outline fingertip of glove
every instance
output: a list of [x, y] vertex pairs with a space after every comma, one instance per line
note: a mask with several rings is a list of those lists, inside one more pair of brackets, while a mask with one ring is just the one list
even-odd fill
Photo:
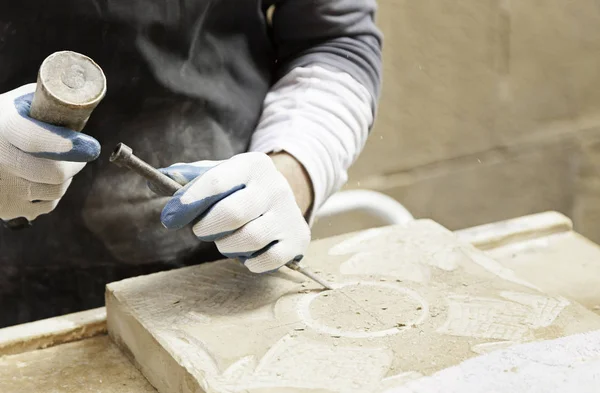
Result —
[[77, 135], [72, 139], [73, 147], [70, 152], [64, 153], [70, 161], [88, 162], [96, 160], [99, 156], [101, 152], [101, 146], [99, 142], [94, 138], [90, 136], [85, 134], [77, 133]]
[[71, 150], [64, 152], [41, 152], [29, 153], [34, 156], [48, 159], [75, 162], [90, 162], [96, 160], [99, 156], [101, 152], [101, 146], [97, 140], [85, 134], [81, 134], [67, 138], [71, 140], [72, 146]]
[[169, 200], [163, 209], [160, 217], [162, 225], [167, 229], [174, 230], [180, 229], [184, 227], [194, 220], [197, 214], [191, 206], [183, 204], [180, 197], [184, 194], [185, 190], [181, 189], [175, 193], [173, 197]]
[[[261, 266], [252, 266], [252, 264], [246, 264], [246, 261], [244, 261], [244, 265], [251, 271], [258, 274], [267, 274], [274, 273], [278, 271], [283, 267], [287, 265], [292, 262], [300, 262], [304, 257], [304, 255], [300, 254], [294, 258], [289, 262], [281, 265], [275, 268], [270, 268], [270, 270], [263, 270], [262, 271]], [[252, 259], [248, 259], [249, 262]]]
[[163, 226], [167, 229], [179, 229], [185, 225], [179, 225], [179, 221], [181, 221], [179, 218], [180, 214], [179, 213], [182, 209], [182, 203], [178, 197], [174, 197], [170, 199], [162, 210], [160, 219]]
[[243, 261], [242, 262], [246, 268], [254, 274], [265, 275], [277, 272], [285, 265], [282, 265], [275, 268], [271, 267], [267, 268], [263, 268], [263, 267], [255, 264], [249, 263], [250, 259], [247, 259]]

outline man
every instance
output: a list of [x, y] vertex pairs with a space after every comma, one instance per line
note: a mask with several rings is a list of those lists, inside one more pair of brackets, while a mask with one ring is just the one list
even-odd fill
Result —
[[[19, 231], [0, 228], [0, 327], [103, 305], [104, 284], [123, 278], [217, 259], [223, 256], [239, 258], [251, 272], [272, 272], [292, 260], [301, 258], [310, 239], [310, 223], [321, 204], [347, 180], [346, 172], [363, 147], [371, 127], [380, 86], [381, 36], [374, 24], [375, 0], [131, 0], [23, 0], [0, 5], [0, 172], [0, 220], [25, 217], [33, 221], [32, 227]], [[31, 120], [28, 114], [36, 73], [44, 58], [58, 50], [72, 50], [91, 57], [104, 69], [108, 84], [107, 94], [81, 134]], [[107, 162], [110, 152], [119, 141], [131, 146], [136, 154], [186, 186], [172, 198], [158, 196], [149, 189], [142, 178]]]

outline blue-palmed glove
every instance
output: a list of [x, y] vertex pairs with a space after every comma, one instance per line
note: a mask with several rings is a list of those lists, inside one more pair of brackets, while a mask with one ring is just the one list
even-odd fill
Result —
[[0, 95], [0, 219], [5, 221], [20, 217], [24, 217], [31, 221], [41, 215], [53, 211], [69, 186], [73, 177], [84, 168], [86, 162], [96, 159], [100, 152], [100, 144], [93, 138], [85, 134], [40, 122], [29, 117], [29, 112], [36, 84], [29, 84]]
[[288, 181], [277, 169], [269, 156], [263, 153], [250, 152], [238, 155], [224, 161], [203, 161], [186, 164], [176, 164], [160, 170], [179, 183], [185, 186], [174, 195], [162, 210], [161, 221], [167, 229], [179, 229], [191, 224], [194, 234], [202, 241], [214, 241], [220, 252], [226, 257], [239, 259], [251, 271], [257, 273], [273, 271], [291, 261], [301, 259], [310, 241], [310, 229], [297, 203]]

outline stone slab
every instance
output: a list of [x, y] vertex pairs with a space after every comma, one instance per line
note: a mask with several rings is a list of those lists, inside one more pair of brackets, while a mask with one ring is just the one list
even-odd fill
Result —
[[521, 277], [533, 283], [544, 290], [560, 294], [570, 299], [576, 299], [582, 305], [600, 315], [600, 289], [598, 285], [600, 274], [600, 250], [599, 246], [575, 232], [563, 232], [536, 239], [531, 239], [506, 245], [489, 250], [487, 254], [500, 262], [503, 266], [516, 272]]
[[[554, 211], [548, 211], [540, 213], [509, 220], [500, 221], [460, 230], [454, 232], [457, 237], [462, 241], [471, 244], [481, 250], [488, 250], [529, 240], [546, 238], [551, 235], [571, 232], [573, 229], [573, 224], [571, 219], [564, 215]], [[584, 240], [583, 243], [586, 245], [590, 243]]]
[[545, 341], [522, 344], [467, 360], [456, 366], [442, 370], [431, 376], [412, 381], [399, 387], [389, 389], [382, 393], [598, 393], [600, 385], [600, 330]]
[[106, 333], [106, 312], [104, 307], [99, 308], [23, 324], [0, 329], [0, 356], [20, 353], [50, 347], [69, 342], [76, 341]]
[[247, 392], [251, 393], [284, 392], [362, 392], [380, 392], [455, 365], [474, 356], [521, 343], [555, 338], [600, 328], [600, 317], [573, 301], [554, 293], [545, 293], [472, 246], [461, 242], [449, 231], [430, 220], [418, 220], [403, 226], [386, 227], [313, 242], [304, 262], [334, 283], [334, 291], [323, 291], [294, 272], [280, 272], [259, 276], [251, 274], [236, 262], [228, 260], [125, 280], [107, 285], [108, 332], [159, 392]]
[[156, 391], [114, 344], [108, 336], [104, 335], [72, 343], [58, 345], [54, 347], [8, 356], [0, 357], [0, 392], [5, 393], [93, 393], [156, 393]]

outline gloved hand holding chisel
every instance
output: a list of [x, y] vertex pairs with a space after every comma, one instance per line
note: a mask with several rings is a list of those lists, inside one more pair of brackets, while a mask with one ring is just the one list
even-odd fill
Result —
[[203, 161], [186, 164], [176, 164], [160, 171], [183, 186], [166, 205], [161, 216], [162, 224], [169, 229], [179, 229], [191, 224], [194, 233], [201, 241], [214, 241], [223, 256], [240, 259], [251, 272], [263, 272], [276, 270], [288, 262], [301, 259], [310, 240], [310, 230], [288, 181], [266, 154], [253, 152], [241, 154], [224, 161]]

